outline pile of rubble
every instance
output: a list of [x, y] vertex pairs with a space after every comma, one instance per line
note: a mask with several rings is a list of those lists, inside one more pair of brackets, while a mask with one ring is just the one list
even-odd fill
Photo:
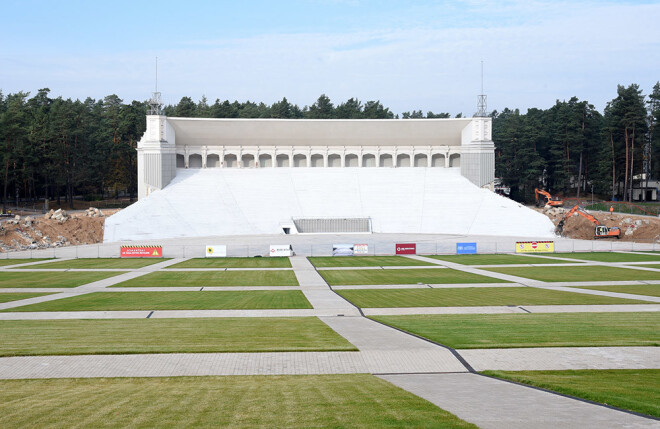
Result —
[[100, 210], [97, 208], [91, 207], [86, 210], [84, 215], [88, 217], [105, 217], [104, 213]]
[[56, 210], [56, 211], [51, 209], [49, 212], [44, 215], [44, 219], [52, 219], [56, 220], [60, 222], [64, 222], [69, 219], [67, 216], [67, 212], [61, 209]]

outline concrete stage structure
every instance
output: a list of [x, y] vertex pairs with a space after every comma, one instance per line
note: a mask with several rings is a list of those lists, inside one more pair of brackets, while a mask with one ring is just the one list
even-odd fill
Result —
[[105, 241], [170, 238], [192, 236], [291, 233], [436, 233], [533, 236], [547, 237], [552, 235], [552, 223], [544, 216], [491, 192], [494, 179], [494, 145], [491, 138], [492, 119], [485, 117], [446, 119], [345, 120], [229, 119], [171, 118], [160, 115], [147, 115], [147, 131], [138, 144], [138, 202], [106, 220]]

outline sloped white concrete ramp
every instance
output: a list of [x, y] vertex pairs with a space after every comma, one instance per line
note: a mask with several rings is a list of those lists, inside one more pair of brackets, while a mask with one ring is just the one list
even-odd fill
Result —
[[296, 218], [372, 218], [373, 233], [419, 233], [510, 236], [542, 238], [552, 237], [554, 226], [546, 216], [487, 190], [479, 188], [460, 175], [458, 168], [279, 168], [241, 169], [178, 169], [176, 177], [168, 186], [108, 218], [105, 223], [105, 242], [203, 236], [277, 234], [282, 232], [281, 223]]

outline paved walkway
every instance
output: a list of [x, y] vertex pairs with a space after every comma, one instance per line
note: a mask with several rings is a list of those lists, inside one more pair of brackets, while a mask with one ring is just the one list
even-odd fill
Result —
[[486, 429], [573, 428], [577, 429], [622, 427], [629, 428], [660, 428], [660, 422], [530, 388], [474, 374], [415, 374], [383, 375], [379, 377], [429, 401], [467, 421]]
[[550, 347], [548, 348], [477, 349], [459, 350], [457, 351], [467, 360], [476, 371], [493, 370], [522, 371], [527, 370], [564, 370], [587, 369], [660, 369], [660, 347]]

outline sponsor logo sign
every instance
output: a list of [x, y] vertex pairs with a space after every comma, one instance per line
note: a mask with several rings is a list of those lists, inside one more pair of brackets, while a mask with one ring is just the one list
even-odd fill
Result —
[[354, 244], [353, 249], [354, 247], [354, 255], [367, 255], [368, 253], [368, 244]]
[[120, 246], [120, 257], [125, 258], [137, 257], [138, 258], [144, 257], [163, 258], [163, 251], [162, 246], [155, 245], [157, 246]]
[[397, 255], [404, 254], [402, 255], [411, 254], [413, 255], [416, 254], [416, 243], [397, 243], [395, 246], [396, 253]]
[[227, 255], [226, 245], [206, 245], [205, 257], [226, 257]]
[[516, 242], [516, 253], [529, 253], [550, 252], [554, 252], [554, 241], [525, 241], [523, 242]]
[[293, 256], [293, 250], [291, 245], [270, 245], [270, 247], [269, 256], [273, 257], [278, 256]]
[[456, 253], [459, 254], [476, 254], [477, 252], [477, 243], [475, 242], [466, 242], [464, 243], [457, 243], [456, 246]]

